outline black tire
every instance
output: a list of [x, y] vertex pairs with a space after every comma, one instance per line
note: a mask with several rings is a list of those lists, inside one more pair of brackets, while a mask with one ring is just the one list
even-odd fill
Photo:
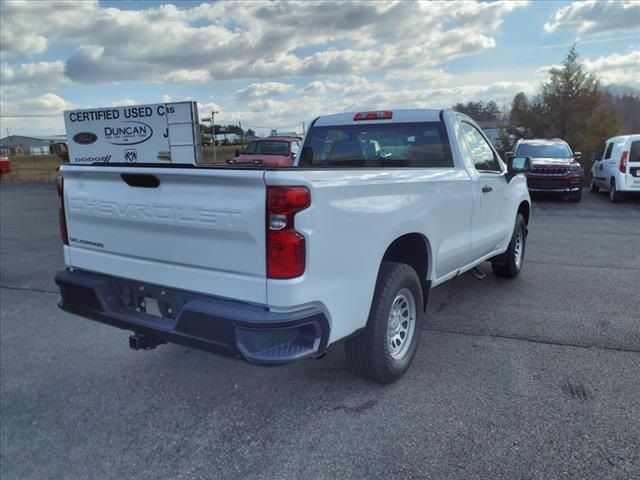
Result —
[[[416, 271], [407, 264], [392, 262], [382, 262], [377, 281], [372, 304], [366, 327], [359, 335], [348, 340], [345, 345], [347, 358], [355, 372], [362, 376], [383, 384], [389, 384], [400, 378], [408, 369], [415, 355], [420, 337], [424, 315], [423, 294], [421, 284]], [[402, 301], [402, 294], [412, 293], [415, 308], [412, 334], [407, 333], [403, 338], [408, 339], [408, 343], [403, 345], [399, 352], [392, 353], [391, 339], [388, 334], [392, 313], [392, 309], [398, 300]], [[410, 319], [406, 325], [412, 325]]]
[[612, 178], [610, 185], [609, 194], [609, 198], [612, 203], [618, 203], [621, 199], [621, 194], [617, 189], [615, 179]]
[[[491, 260], [493, 272], [497, 277], [511, 278], [515, 278], [520, 272], [524, 263], [526, 247], [526, 223], [522, 215], [518, 214], [516, 220], [514, 229], [510, 243], [505, 253]], [[518, 242], [518, 235], [520, 239]]]
[[581, 201], [582, 195], [582, 189], [577, 192], [571, 195], [569, 199], [570, 199], [571, 202], [578, 203]]
[[595, 180], [592, 178], [590, 186], [590, 191], [593, 193], [598, 193], [600, 189], [599, 188], [595, 183]]

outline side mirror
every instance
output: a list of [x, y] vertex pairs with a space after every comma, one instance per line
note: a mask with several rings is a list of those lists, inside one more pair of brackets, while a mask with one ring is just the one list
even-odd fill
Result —
[[582, 153], [580, 152], [574, 152], [574, 158], [577, 160], [581, 159], [582, 155]]
[[234, 155], [235, 157], [239, 157], [240, 155], [240, 151], [239, 149], [235, 149]]
[[531, 158], [523, 156], [512, 156], [508, 158], [507, 167], [507, 180], [510, 181], [514, 177], [519, 174], [523, 173], [530, 172], [532, 167]]
[[512, 152], [506, 152], [505, 155], [507, 158], [515, 156], [514, 155], [514, 153]]

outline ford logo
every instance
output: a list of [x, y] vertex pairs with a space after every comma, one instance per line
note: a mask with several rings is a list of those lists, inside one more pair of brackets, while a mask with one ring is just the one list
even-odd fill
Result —
[[73, 137], [74, 142], [78, 144], [85, 145], [91, 144], [95, 142], [98, 138], [97, 135], [91, 132], [82, 132], [75, 134]]

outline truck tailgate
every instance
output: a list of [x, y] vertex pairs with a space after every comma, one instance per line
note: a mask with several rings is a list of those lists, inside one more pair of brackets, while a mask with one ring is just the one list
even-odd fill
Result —
[[190, 168], [65, 166], [60, 170], [64, 179], [64, 199], [69, 242], [65, 255], [68, 265], [77, 268], [182, 289], [261, 304], [266, 303], [265, 218], [266, 190], [263, 171]]

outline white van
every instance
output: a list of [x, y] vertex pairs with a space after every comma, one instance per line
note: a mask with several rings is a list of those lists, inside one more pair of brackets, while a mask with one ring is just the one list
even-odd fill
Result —
[[640, 193], [640, 134], [629, 135], [613, 137], [607, 140], [602, 158], [594, 160], [592, 168], [591, 192], [597, 192], [602, 189], [609, 191], [609, 197], [612, 202], [619, 202], [624, 194], [631, 192]]

